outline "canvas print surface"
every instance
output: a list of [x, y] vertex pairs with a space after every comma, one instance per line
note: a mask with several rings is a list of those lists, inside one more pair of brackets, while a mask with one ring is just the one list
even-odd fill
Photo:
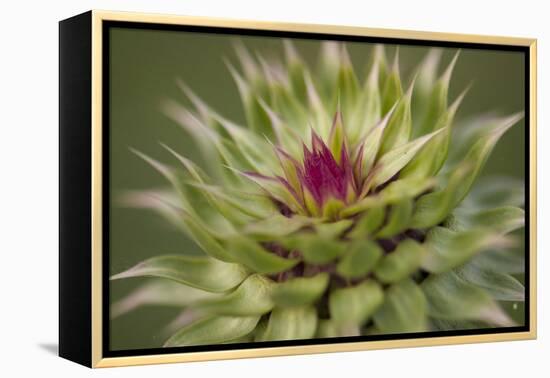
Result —
[[115, 27], [109, 30], [109, 219], [108, 346], [115, 351], [170, 347], [268, 345], [272, 342], [305, 342], [352, 341], [412, 335], [446, 335], [511, 329], [525, 325], [525, 123], [525, 54], [495, 49], [462, 48], [330, 40], [326, 38], [297, 38]]

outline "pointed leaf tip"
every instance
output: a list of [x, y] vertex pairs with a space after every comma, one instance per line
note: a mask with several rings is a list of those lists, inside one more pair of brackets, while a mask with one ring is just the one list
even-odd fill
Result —
[[156, 277], [169, 279], [200, 289], [212, 292], [220, 292], [232, 289], [242, 282], [248, 275], [244, 268], [239, 265], [231, 263], [226, 263], [210, 257], [195, 257], [180, 255], [166, 256], [159, 256], [148, 259], [123, 272], [111, 276], [109, 280], [115, 280], [134, 277]]
[[382, 156], [376, 164], [379, 168], [371, 179], [371, 187], [376, 187], [387, 181], [397, 173], [408, 163], [409, 163], [419, 150], [432, 138], [447, 128], [442, 128], [398, 147], [393, 149]]
[[291, 64], [296, 62], [300, 62], [301, 60], [297, 51], [293, 43], [290, 39], [284, 39], [283, 41], [283, 45], [285, 54], [287, 61], [287, 62]]
[[194, 322], [178, 331], [165, 342], [164, 347], [189, 346], [199, 345], [218, 344], [232, 341], [249, 334], [255, 329], [261, 316], [249, 316], [245, 317], [227, 316], [212, 316]]
[[330, 133], [329, 140], [329, 147], [335, 160], [339, 163], [341, 163], [341, 158], [342, 152], [346, 147], [346, 136], [345, 134], [343, 116], [339, 107], [334, 116], [333, 122]]

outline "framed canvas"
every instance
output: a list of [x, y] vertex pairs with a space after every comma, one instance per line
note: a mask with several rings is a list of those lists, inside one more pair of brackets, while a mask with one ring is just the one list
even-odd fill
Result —
[[60, 269], [59, 354], [88, 367], [99, 367], [526, 339], [536, 338], [536, 130], [536, 40], [526, 39], [320, 25], [291, 24], [158, 15], [91, 11], [60, 22]]

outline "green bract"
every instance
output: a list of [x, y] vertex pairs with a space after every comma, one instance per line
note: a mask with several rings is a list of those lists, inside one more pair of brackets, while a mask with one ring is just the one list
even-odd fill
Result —
[[[284, 41], [285, 63], [253, 57], [241, 44], [236, 49], [241, 70], [228, 63], [244, 106], [246, 127], [232, 123], [195, 95], [182, 81], [179, 85], [194, 107], [189, 109], [172, 100], [165, 104], [164, 111], [194, 138], [205, 158], [199, 165], [165, 146], [173, 162], [171, 166], [135, 152], [168, 180], [169, 189], [127, 193], [126, 205], [154, 209], [184, 231], [204, 251], [204, 256], [156, 256], [112, 277], [116, 279], [147, 276], [157, 278], [112, 306], [113, 317], [148, 303], [181, 307], [185, 316], [169, 327], [174, 332], [164, 345], [171, 346], [413, 332], [503, 326], [515, 324], [501, 306], [501, 301], [524, 301], [524, 287], [512, 274], [523, 273], [522, 257], [509, 248], [515, 245], [512, 232], [524, 226], [522, 183], [496, 178], [473, 185], [499, 138], [522, 118], [521, 114], [488, 119], [473, 137], [462, 136], [462, 130], [453, 127], [455, 114], [466, 92], [449, 102], [448, 89], [457, 57], [438, 75], [440, 51], [432, 49], [409, 80], [402, 79], [397, 56], [389, 66], [381, 45], [374, 48], [365, 80], [358, 79], [343, 43], [323, 42], [318, 71], [307, 66], [289, 41]], [[455, 137], [462, 141], [452, 159], [448, 158]]]

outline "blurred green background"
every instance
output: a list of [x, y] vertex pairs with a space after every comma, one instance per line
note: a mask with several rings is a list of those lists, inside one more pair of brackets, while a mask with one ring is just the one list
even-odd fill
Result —
[[[174, 82], [179, 77], [208, 103], [223, 115], [239, 123], [244, 123], [244, 116], [236, 87], [223, 59], [236, 61], [232, 43], [239, 38], [251, 50], [260, 52], [266, 56], [282, 56], [282, 44], [279, 38], [193, 33], [178, 31], [159, 31], [112, 27], [110, 38], [110, 120], [111, 166], [110, 261], [110, 274], [118, 273], [149, 257], [161, 254], [178, 253], [200, 253], [190, 241], [161, 218], [147, 211], [119, 207], [115, 201], [118, 195], [125, 190], [161, 187], [165, 185], [163, 179], [149, 166], [129, 151], [130, 146], [162, 161], [173, 162], [172, 158], [158, 143], [163, 142], [189, 158], [198, 156], [194, 143], [180, 127], [163, 115], [159, 107], [163, 99], [172, 98], [186, 104], [185, 98]], [[458, 119], [481, 113], [491, 112], [502, 115], [524, 110], [524, 54], [514, 52], [462, 49], [451, 83], [450, 94], [451, 102], [468, 84], [472, 86], [458, 113]], [[166, 338], [159, 331], [178, 314], [179, 310], [148, 306], [122, 316], [111, 321], [110, 345], [113, 350], [160, 347]], [[498, 144], [486, 166], [483, 174], [501, 174], [524, 178], [525, 149], [524, 122], [509, 131]], [[429, 49], [425, 47], [399, 46], [401, 71], [406, 79]], [[357, 73], [363, 78], [372, 46], [366, 43], [347, 43]], [[139, 278], [112, 282], [110, 286], [111, 301], [116, 301], [144, 281]], [[303, 58], [314, 66], [320, 41], [308, 40], [293, 40]], [[450, 61], [456, 49], [444, 49], [442, 68]], [[388, 45], [386, 50], [391, 60], [396, 46]]]

